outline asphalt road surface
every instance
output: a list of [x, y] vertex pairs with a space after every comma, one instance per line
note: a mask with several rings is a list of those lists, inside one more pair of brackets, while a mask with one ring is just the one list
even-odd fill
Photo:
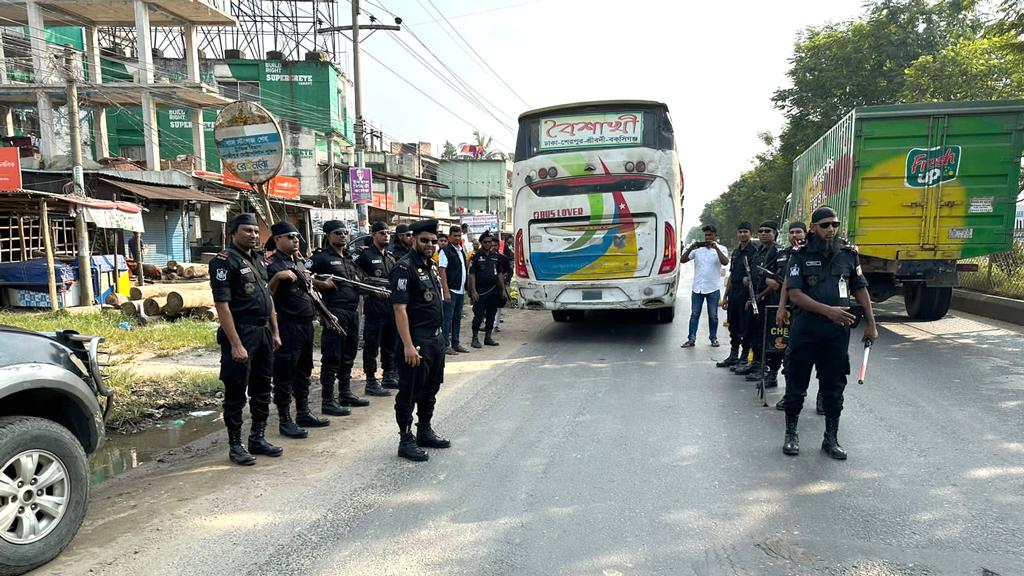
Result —
[[849, 385], [839, 438], [851, 459], [837, 463], [818, 451], [824, 424], [808, 398], [801, 423], [802, 455], [782, 455], [784, 414], [757, 401], [753, 386], [713, 365], [728, 349], [708, 347], [706, 321], [701, 324], [698, 347], [684, 351], [689, 292], [683, 288], [674, 325], [639, 323], [628, 315], [596, 315], [579, 324], [555, 324], [548, 313], [515, 311], [501, 334], [502, 347], [452, 359], [434, 427], [454, 442], [453, 449], [432, 451], [429, 463], [416, 464], [396, 459], [397, 432], [389, 402], [379, 402], [302, 442], [270, 437], [287, 448], [285, 457], [244, 469], [228, 466], [223, 442], [184, 451], [162, 463], [99, 488], [81, 536], [61, 558], [36, 574], [328, 575], [425, 574], [463, 575], [640, 574], [745, 575], [1024, 575], [1024, 339], [1019, 328], [956, 313], [936, 323], [906, 322], [899, 300], [879, 306], [881, 339], [873, 350], [867, 385]]

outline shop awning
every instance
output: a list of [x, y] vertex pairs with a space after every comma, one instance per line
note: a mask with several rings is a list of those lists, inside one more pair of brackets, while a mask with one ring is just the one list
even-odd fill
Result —
[[182, 188], [150, 185], [112, 180], [101, 178], [100, 182], [113, 186], [142, 198], [150, 200], [185, 201], [198, 201], [216, 203], [231, 203], [228, 201], [199, 191], [193, 188]]

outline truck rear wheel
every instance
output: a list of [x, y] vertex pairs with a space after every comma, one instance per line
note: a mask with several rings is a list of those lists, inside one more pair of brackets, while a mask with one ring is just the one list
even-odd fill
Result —
[[911, 319], [917, 320], [930, 321], [941, 319], [947, 314], [952, 300], [952, 287], [931, 287], [916, 283], [904, 285], [904, 297], [906, 310]]

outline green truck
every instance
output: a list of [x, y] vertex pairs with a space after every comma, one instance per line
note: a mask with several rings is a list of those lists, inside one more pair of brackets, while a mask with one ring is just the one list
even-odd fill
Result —
[[1024, 147], [1024, 100], [871, 106], [854, 109], [794, 161], [793, 187], [784, 208], [782, 222], [808, 219], [813, 210], [825, 204], [835, 208], [842, 223], [841, 234], [858, 247], [873, 302], [880, 302], [901, 293], [911, 319], [937, 320], [947, 313], [959, 272], [976, 269], [976, 265], [958, 264], [958, 260], [1007, 251], [1012, 247], [1016, 199], [1021, 187], [1021, 158]]

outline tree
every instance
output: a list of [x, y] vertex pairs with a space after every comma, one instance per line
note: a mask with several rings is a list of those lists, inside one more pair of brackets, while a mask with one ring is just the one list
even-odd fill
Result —
[[693, 226], [687, 233], [684, 239], [684, 244], [688, 245], [694, 242], [703, 240], [702, 226]]
[[1009, 35], [972, 39], [962, 39], [935, 55], [925, 55], [914, 62], [906, 71], [906, 83], [902, 92], [902, 99], [909, 102], [924, 101], [981, 100], [1019, 98], [1024, 96], [1024, 52], [1016, 52], [1011, 48], [1018, 39]]
[[446, 140], [444, 146], [441, 158], [447, 160], [451, 160], [455, 159], [456, 155], [456, 148], [451, 142]]
[[998, 7], [1002, 15], [991, 27], [991, 34], [999, 36], [1006, 36], [1010, 39], [1006, 45], [1007, 50], [1018, 55], [1024, 55], [1024, 4], [1019, 0], [1003, 0]]

